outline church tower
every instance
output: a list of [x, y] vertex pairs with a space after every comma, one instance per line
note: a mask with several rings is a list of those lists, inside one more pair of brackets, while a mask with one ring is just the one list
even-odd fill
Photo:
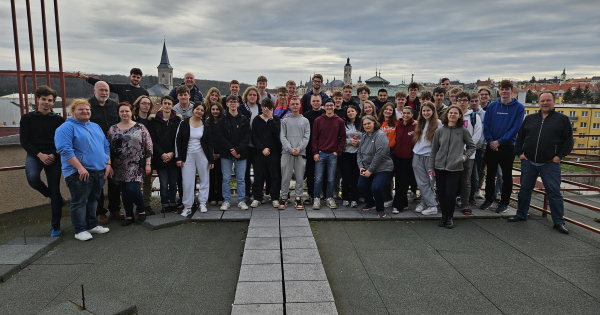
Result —
[[352, 66], [351, 66], [349, 61], [349, 57], [348, 56], [346, 65], [344, 67], [344, 79], [343, 81], [345, 85], [350, 84], [352, 84], [351, 76]]
[[564, 68], [562, 73], [560, 77], [561, 79], [561, 81], [565, 81], [566, 79], [566, 71], [565, 73], [566, 68]]
[[166, 44], [164, 41], [161, 59], [159, 66], [157, 67], [158, 71], [158, 84], [162, 84], [166, 86], [170, 91], [173, 87], [173, 69], [169, 62], [168, 56], [166, 48]]

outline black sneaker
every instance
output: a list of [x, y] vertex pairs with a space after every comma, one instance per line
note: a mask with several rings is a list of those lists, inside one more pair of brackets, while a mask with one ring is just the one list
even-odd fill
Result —
[[304, 210], [304, 206], [301, 199], [295, 199], [295, 208], [298, 210]]
[[472, 197], [469, 199], [469, 204], [472, 205], [476, 206], [477, 204], [476, 200]]
[[493, 204], [493, 201], [489, 200], [486, 200], [479, 208], [483, 210], [487, 209], [488, 208]]
[[503, 204], [499, 204], [495, 211], [495, 212], [499, 214], [499, 213], [503, 213], [507, 211], [508, 206]]
[[313, 204], [313, 200], [311, 196], [309, 196], [304, 200], [304, 204], [308, 205], [312, 205]]

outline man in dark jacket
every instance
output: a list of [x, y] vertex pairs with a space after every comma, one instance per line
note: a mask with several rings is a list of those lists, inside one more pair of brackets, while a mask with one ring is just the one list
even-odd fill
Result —
[[227, 103], [228, 109], [217, 124], [217, 137], [219, 152], [221, 157], [223, 182], [222, 185], [222, 190], [224, 201], [220, 209], [227, 210], [230, 208], [230, 191], [231, 169], [235, 166], [235, 170], [237, 185], [237, 195], [238, 207], [242, 210], [247, 210], [248, 207], [244, 201], [245, 189], [246, 160], [248, 155], [248, 146], [250, 142], [250, 124], [248, 119], [238, 111], [238, 98], [233, 95], [227, 96]]
[[[306, 148], [306, 156], [308, 157], [306, 161], [305, 175], [307, 183], [308, 193], [308, 198], [303, 202], [306, 204], [312, 204], [313, 202], [315, 163], [313, 156], [311, 142], [309, 137], [309, 141]], [[313, 129], [314, 121], [324, 113], [326, 112], [321, 108], [322, 101], [321, 94], [315, 94], [310, 96], [310, 100], [312, 109], [303, 113], [303, 115], [309, 122], [310, 130], [312, 135]], [[316, 196], [320, 198], [320, 194]]]
[[[148, 91], [140, 86], [139, 84], [142, 78], [142, 71], [138, 68], [132, 68], [130, 71], [130, 83], [107, 83], [110, 89], [110, 91], [117, 94], [119, 98], [119, 102], [127, 102], [133, 105], [136, 99], [140, 96], [144, 95], [149, 96]], [[83, 74], [80, 70], [77, 73], [77, 77], [85, 79], [89, 84], [94, 85], [100, 80]]]
[[321, 104], [323, 104], [330, 98], [325, 92], [321, 90], [323, 83], [323, 76], [319, 74], [315, 74], [313, 77], [312, 82], [313, 89], [307, 92], [303, 95], [301, 99], [302, 109], [302, 113], [305, 113], [312, 109], [311, 98], [312, 94], [319, 94], [322, 100]]
[[381, 109], [388, 101], [388, 97], [387, 90], [385, 89], [379, 89], [378, 92], [377, 99], [373, 100], [373, 102], [377, 110], [377, 113], [379, 113]]
[[553, 224], [555, 229], [564, 234], [570, 233], [564, 226], [564, 204], [560, 189], [561, 179], [561, 172], [560, 161], [571, 152], [574, 143], [571, 124], [568, 117], [554, 110], [555, 96], [552, 91], [544, 91], [539, 96], [539, 112], [526, 117], [519, 131], [515, 145], [515, 152], [521, 160], [521, 186], [518, 197], [518, 210], [515, 216], [508, 219], [509, 222], [526, 221], [531, 199], [531, 194], [537, 180], [538, 175], [541, 177], [549, 202]]
[[[204, 98], [203, 95], [199, 89], [195, 84], [196, 80], [194, 74], [187, 72], [184, 77], [184, 81], [179, 85], [181, 86], [184, 85], [189, 89], [189, 101], [193, 104], [199, 102], [203, 102]], [[177, 89], [179, 86], [176, 86], [170, 91], [169, 95], [175, 100], [175, 105], [179, 104]]]

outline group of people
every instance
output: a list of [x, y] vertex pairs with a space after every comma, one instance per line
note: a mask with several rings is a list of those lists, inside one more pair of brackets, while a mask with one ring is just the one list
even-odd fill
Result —
[[[367, 85], [357, 86], [358, 102], [352, 98], [352, 85], [347, 85], [330, 97], [322, 91], [323, 77], [317, 73], [312, 79], [313, 88], [301, 97], [296, 96], [296, 83], [290, 80], [273, 95], [267, 92], [267, 79], [262, 76], [240, 96], [240, 83], [234, 80], [229, 83], [231, 94], [223, 96], [217, 88], [209, 89], [206, 99], [195, 85], [194, 74], [186, 73], [184, 82], [160, 100], [160, 109], [154, 113], [147, 91], [139, 86], [142, 71], [134, 67], [128, 84], [112, 84], [78, 73], [79, 77], [94, 85], [94, 96], [88, 100], [76, 99], [68, 106], [73, 116], [65, 120], [51, 111], [57, 93], [45, 85], [36, 90], [38, 109], [23, 116], [21, 122], [21, 142], [27, 152], [26, 171], [30, 185], [52, 201], [51, 236], [59, 236], [62, 207], [66, 204], [59, 191], [61, 169], [71, 195], [71, 218], [77, 239], [86, 240], [110, 230], [98, 224], [108, 222], [107, 213], [129, 225], [155, 213], [150, 205], [153, 169], [159, 173], [161, 212], [181, 211], [181, 216], [189, 216], [195, 207], [205, 213], [207, 202], [225, 211], [231, 207], [231, 178], [233, 169], [237, 183], [237, 207], [247, 211], [249, 199], [252, 209], [270, 201], [273, 207], [283, 210], [291, 203], [299, 211], [312, 204], [312, 209], [319, 210], [323, 201], [328, 208], [337, 208], [336, 199], [341, 197], [343, 206], [358, 207], [359, 200], [364, 200], [363, 211], [376, 210], [380, 217], [386, 217], [385, 207], [392, 207], [392, 214], [408, 209], [408, 203], [420, 199], [415, 211], [425, 215], [442, 214], [439, 227], [454, 228], [453, 217], [456, 205], [466, 216], [471, 214], [470, 205], [476, 205], [487, 167], [484, 202], [479, 209], [488, 209], [499, 193], [501, 197], [495, 212], [506, 212], [512, 191], [512, 165], [516, 154], [522, 161], [521, 188], [519, 194], [519, 211], [509, 222], [526, 221], [532, 191], [539, 173], [546, 187], [555, 228], [565, 234], [562, 196], [560, 192], [560, 162], [574, 147], [569, 118], [554, 110], [555, 95], [551, 92], [540, 93], [540, 111], [523, 119], [525, 107], [512, 97], [513, 84], [506, 79], [499, 83], [499, 99], [490, 103], [491, 90], [482, 87], [477, 93], [467, 93], [458, 88], [449, 89], [449, 79], [443, 78], [433, 92], [421, 91], [418, 83], [408, 84], [408, 92], [396, 92], [394, 102], [388, 102], [387, 90], [381, 89], [374, 101], [368, 100], [371, 92]], [[104, 208], [103, 187], [108, 180], [108, 209]], [[119, 102], [109, 99], [109, 91], [119, 94]], [[44, 168], [49, 184], [41, 182], [40, 173]], [[308, 197], [303, 200], [304, 178], [308, 189]], [[289, 190], [293, 179], [295, 183], [293, 198]], [[126, 214], [120, 212], [121, 200]], [[254, 182], [249, 177], [253, 168]]]

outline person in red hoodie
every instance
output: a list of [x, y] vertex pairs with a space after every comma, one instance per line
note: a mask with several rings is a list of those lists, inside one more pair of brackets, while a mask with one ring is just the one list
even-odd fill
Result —
[[414, 142], [413, 139], [415, 127], [412, 108], [405, 106], [402, 111], [402, 121], [396, 125], [396, 145], [392, 156], [394, 164], [396, 194], [393, 201], [393, 209], [392, 213], [397, 213], [408, 208], [408, 204], [407, 191], [410, 183], [415, 182], [412, 164]]
[[312, 139], [312, 151], [314, 155], [315, 167], [315, 174], [314, 197], [313, 209], [316, 210], [320, 209], [320, 202], [321, 188], [323, 180], [323, 175], [325, 167], [327, 168], [327, 174], [326, 205], [330, 208], [337, 208], [333, 195], [334, 182], [338, 156], [342, 153], [346, 140], [346, 131], [344, 121], [334, 113], [335, 106], [333, 102], [327, 101], [324, 106], [325, 113], [315, 120], [311, 137]]

